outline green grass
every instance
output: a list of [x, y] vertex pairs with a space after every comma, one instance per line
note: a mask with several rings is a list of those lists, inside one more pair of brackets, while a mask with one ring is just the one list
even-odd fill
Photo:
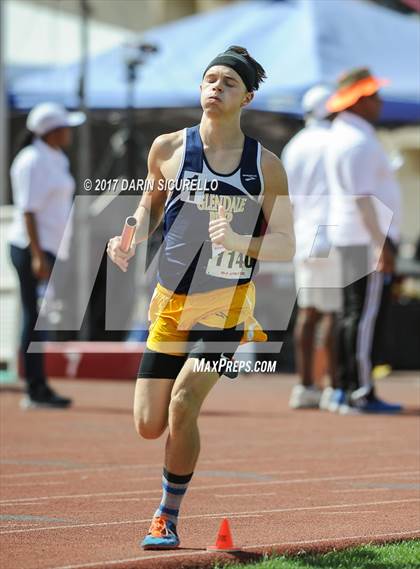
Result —
[[312, 554], [304, 553], [292, 556], [266, 556], [263, 561], [249, 564], [221, 565], [215, 565], [215, 569], [226, 567], [230, 569], [343, 569], [420, 569], [420, 540], [409, 541], [378, 546], [368, 545], [340, 551], [334, 551], [324, 554]]

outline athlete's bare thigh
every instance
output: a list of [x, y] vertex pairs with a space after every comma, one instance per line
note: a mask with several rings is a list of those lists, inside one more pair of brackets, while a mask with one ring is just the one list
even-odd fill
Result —
[[168, 420], [168, 408], [174, 383], [174, 379], [150, 378], [139, 378], [136, 383], [134, 399], [134, 419], [137, 431], [142, 436], [146, 438], [155, 438], [161, 435], [166, 428]]

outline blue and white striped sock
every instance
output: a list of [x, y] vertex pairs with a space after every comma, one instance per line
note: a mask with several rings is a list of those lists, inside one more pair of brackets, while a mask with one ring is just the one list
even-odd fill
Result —
[[176, 475], [169, 472], [163, 467], [162, 486], [162, 498], [159, 506], [154, 515], [157, 516], [162, 516], [168, 520], [172, 521], [176, 526], [181, 502], [188, 487], [188, 485], [194, 473], [187, 475]]

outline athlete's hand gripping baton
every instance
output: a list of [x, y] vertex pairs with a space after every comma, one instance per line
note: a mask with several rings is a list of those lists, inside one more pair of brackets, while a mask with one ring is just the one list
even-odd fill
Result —
[[132, 242], [134, 236], [137, 228], [137, 220], [134, 216], [130, 216], [126, 218], [123, 230], [121, 236], [120, 249], [126, 254], [130, 249]]

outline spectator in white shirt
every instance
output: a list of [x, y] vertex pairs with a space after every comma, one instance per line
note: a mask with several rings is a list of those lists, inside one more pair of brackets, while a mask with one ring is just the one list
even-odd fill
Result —
[[335, 404], [342, 413], [375, 412], [399, 412], [402, 406], [387, 403], [377, 398], [372, 379], [372, 348], [376, 325], [384, 293], [384, 282], [392, 275], [399, 237], [400, 213], [400, 190], [389, 161], [375, 133], [373, 125], [379, 118], [382, 105], [378, 92], [384, 81], [373, 76], [367, 68], [358, 68], [345, 73], [339, 81], [337, 91], [326, 104], [330, 112], [339, 113], [332, 125], [326, 156], [326, 168], [331, 196], [329, 227], [330, 239], [339, 252], [342, 261], [344, 308], [340, 324], [339, 344], [339, 378], [341, 390], [337, 390]]
[[[293, 207], [296, 242], [296, 254], [294, 258], [298, 311], [294, 334], [297, 367], [301, 382], [293, 388], [289, 404], [293, 408], [307, 408], [316, 407], [327, 408], [336, 384], [335, 316], [341, 307], [341, 295], [339, 274], [339, 262], [336, 252], [332, 251], [327, 232], [329, 194], [324, 164], [325, 150], [328, 142], [332, 116], [325, 106], [332, 93], [332, 89], [323, 85], [317, 85], [305, 93], [302, 103], [305, 114], [305, 127], [292, 138], [283, 151], [282, 158], [288, 177], [290, 194]], [[318, 328], [323, 331], [323, 340], [326, 350], [331, 385], [322, 392], [314, 383], [314, 353]]]
[[23, 408], [36, 407], [68, 407], [72, 400], [60, 396], [49, 387], [44, 368], [44, 354], [38, 351], [28, 353], [29, 343], [42, 341], [43, 336], [35, 327], [38, 317], [38, 292], [42, 283], [48, 280], [54, 263], [57, 257], [65, 259], [68, 255], [70, 233], [68, 225], [75, 185], [74, 180], [69, 170], [69, 161], [62, 150], [71, 144], [71, 127], [81, 124], [85, 119], [84, 113], [70, 113], [62, 106], [52, 103], [45, 103], [34, 107], [28, 115], [26, 124], [30, 134], [27, 144], [19, 152], [11, 165], [11, 178], [15, 215], [9, 237], [11, 258], [18, 275], [21, 295], [23, 322], [20, 348], [27, 389], [27, 393], [21, 404]]

